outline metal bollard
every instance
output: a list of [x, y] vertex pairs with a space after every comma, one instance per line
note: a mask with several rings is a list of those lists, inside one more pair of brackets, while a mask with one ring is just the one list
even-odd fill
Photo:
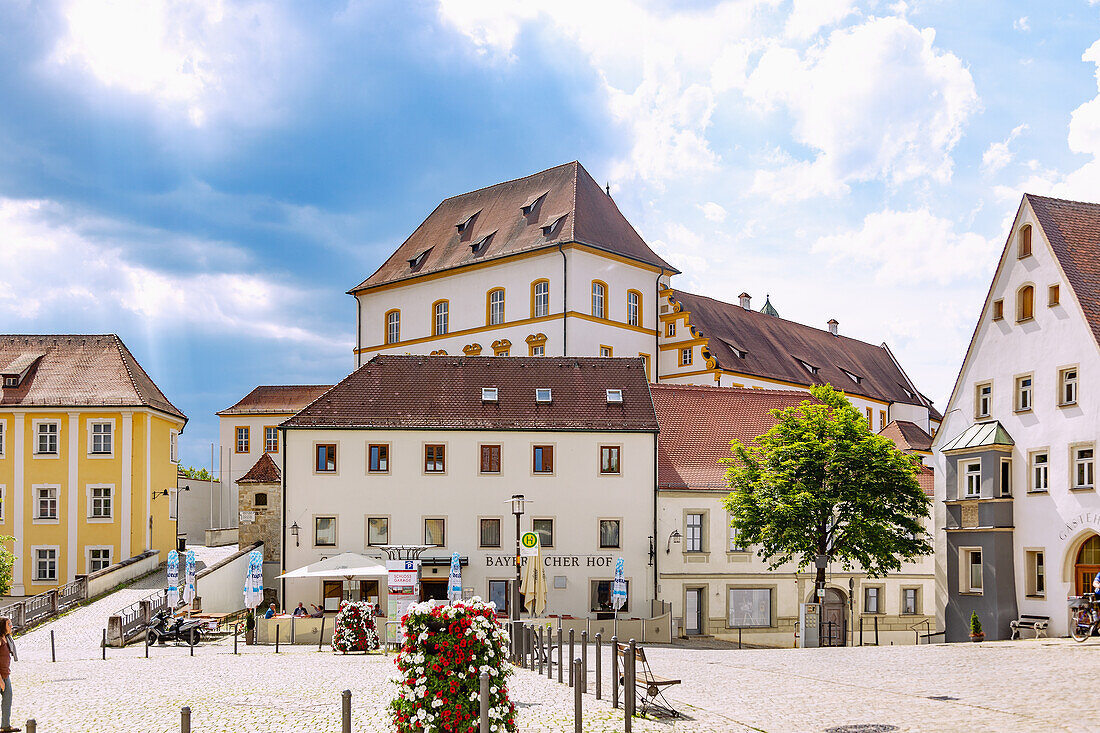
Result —
[[480, 733], [490, 733], [489, 706], [489, 676], [487, 672], [481, 672], [480, 677], [480, 710], [479, 714], [480, 724]]
[[195, 644], [191, 644], [189, 640], [188, 645], [190, 649], [190, 656], [193, 657], [194, 655]]
[[183, 706], [181, 709], [181, 733], [190, 733], [191, 729], [191, 710], [189, 706]]
[[51, 658], [52, 662], [56, 662], [55, 642], [54, 631], [52, 630], [50, 631], [51, 651]]
[[238, 646], [239, 628], [239, 624], [234, 626], [234, 655], [238, 655]]
[[351, 733], [351, 698], [352, 694], [350, 690], [345, 690], [341, 693], [342, 703], [342, 733]]
[[527, 638], [526, 650], [528, 662], [528, 669], [533, 671], [535, 668], [535, 636], [534, 627], [527, 627], [526, 640]]
[[630, 639], [628, 643], [628, 651], [626, 661], [626, 678], [624, 684], [624, 709], [628, 723], [627, 730], [631, 730], [632, 723], [629, 721], [634, 717], [635, 711], [636, 673], [636, 640]]
[[540, 626], [537, 631], [537, 671], [540, 677], [543, 671], [544, 659], [543, 632], [543, 628]]
[[32, 718], [32, 719], [27, 720], [26, 725], [26, 729], [27, 733], [36, 733], [36, 720]]
[[613, 708], [618, 708], [619, 702], [619, 666], [618, 659], [619, 653], [617, 636], [613, 636], [611, 639], [612, 644], [611, 667], [612, 695], [612, 702]]
[[[583, 733], [582, 722], [583, 724], [582, 695], [582, 691], [579, 684], [574, 687], [574, 706], [575, 728], [575, 733]], [[575, 675], [580, 679], [582, 662], [579, 658], [574, 660], [572, 665]]]
[[[568, 657], [571, 661], [575, 659], [574, 631], [571, 627], [569, 631], [569, 653]], [[571, 688], [575, 685], [575, 666], [570, 662], [568, 678], [568, 683]]]
[[278, 654], [279, 652], [279, 624], [275, 624], [275, 653]]
[[103, 628], [102, 641], [102, 659], [105, 660], [106, 658], [107, 636], [107, 630]]
[[322, 614], [321, 623], [318, 644], [318, 651], [322, 650], [324, 632], [325, 624], [325, 618]]
[[587, 694], [587, 669], [588, 647], [588, 633], [586, 629], [581, 632], [581, 658], [582, 664], [580, 669], [579, 684], [582, 690]]
[[563, 635], [562, 628], [559, 626], [557, 630], [557, 646], [558, 682], [563, 683]]
[[602, 636], [599, 631], [595, 636], [595, 696], [597, 700], [602, 699]]
[[148, 659], [149, 657], [149, 649], [150, 645], [148, 635], [147, 633], [144, 645], [145, 658]]

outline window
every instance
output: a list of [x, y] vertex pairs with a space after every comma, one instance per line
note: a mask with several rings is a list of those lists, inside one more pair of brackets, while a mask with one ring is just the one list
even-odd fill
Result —
[[445, 546], [445, 518], [426, 518], [424, 521], [424, 544], [439, 547]]
[[1011, 496], [1012, 492], [1012, 483], [1011, 478], [1012, 470], [1012, 462], [1011, 458], [1002, 458], [1000, 462], [1000, 496], [1005, 497]]
[[94, 455], [109, 455], [113, 453], [113, 422], [92, 422], [90, 425], [90, 436], [91, 444], [89, 452]]
[[400, 310], [392, 310], [387, 312], [385, 316], [386, 330], [386, 335], [385, 344], [397, 344], [400, 340]]
[[599, 357], [609, 357], [613, 356], [613, 347], [605, 345], [601, 345], [599, 348]]
[[368, 447], [368, 456], [369, 458], [368, 471], [372, 473], [387, 473], [389, 469], [388, 466], [388, 450], [389, 446], [386, 444], [370, 444]]
[[766, 627], [771, 626], [771, 589], [765, 588], [730, 588], [728, 592], [728, 616], [729, 626], [734, 628], [743, 627]]
[[112, 548], [88, 548], [88, 572], [93, 573], [111, 566], [111, 560]]
[[112, 487], [108, 486], [90, 486], [88, 500], [89, 502], [88, 513], [88, 519], [110, 519], [112, 516]]
[[1064, 405], [1069, 405], [1076, 404], [1078, 396], [1078, 375], [1076, 367], [1060, 370], [1059, 375], [1059, 404]]
[[6, 488], [4, 485], [0, 485], [0, 522], [5, 521]]
[[746, 550], [746, 546], [741, 541], [739, 535], [739, 530], [733, 524], [732, 515], [727, 515], [728, 537], [728, 543], [727, 552], [742, 552]]
[[976, 386], [975, 391], [975, 417], [980, 418], [989, 417], [991, 413], [992, 391], [992, 383], [984, 383]]
[[1034, 298], [1034, 288], [1030, 285], [1026, 285], [1017, 290], [1017, 303], [1016, 322], [1022, 322], [1033, 318]]
[[178, 445], [179, 433], [175, 429], [170, 432], [170, 461], [173, 463], [179, 463], [179, 443]]
[[983, 589], [982, 553], [980, 549], [962, 549], [960, 553], [962, 561], [963, 576], [962, 591], [972, 593], [981, 593]]
[[495, 356], [502, 357], [506, 357], [510, 355], [510, 351], [511, 341], [508, 339], [500, 339], [492, 342], [492, 347]]
[[499, 288], [489, 291], [487, 297], [488, 325], [498, 325], [504, 323], [505, 317], [505, 291]]
[[367, 522], [367, 544], [370, 546], [385, 545], [389, 544], [388, 523], [388, 517], [368, 517]]
[[884, 428], [887, 423], [887, 412], [884, 410], [879, 410], [879, 425], [880, 429]]
[[509, 610], [510, 591], [509, 590], [509, 581], [503, 580], [488, 580], [488, 595], [489, 601], [495, 605], [498, 614], [508, 614]]
[[5, 430], [6, 424], [4, 421], [0, 421], [0, 458], [4, 457], [5, 453]]
[[1018, 258], [1024, 258], [1032, 255], [1032, 227], [1029, 225], [1024, 225], [1020, 230], [1018, 237]]
[[501, 445], [482, 445], [480, 457], [480, 473], [499, 473], [501, 469]]
[[902, 588], [902, 609], [901, 613], [904, 615], [914, 615], [919, 613], [918, 593], [920, 589], [914, 588]]
[[35, 519], [44, 520], [58, 520], [58, 487], [36, 487], [35, 491], [36, 501], [35, 508], [36, 512]]
[[540, 519], [532, 519], [532, 531], [536, 533], [539, 537], [541, 547], [546, 548], [550, 548], [554, 546], [554, 520], [550, 518], [542, 518]]
[[687, 513], [685, 521], [684, 546], [684, 552], [703, 552], [703, 513]]
[[670, 322], [666, 324], [666, 337], [674, 337], [676, 334], [676, 326], [675, 322]]
[[682, 348], [680, 354], [680, 366], [688, 366], [692, 364], [692, 348]]
[[865, 414], [866, 420], [868, 424], [869, 429], [873, 430], [874, 425], [873, 418], [873, 409], [868, 406], [865, 410]]
[[606, 294], [606, 285], [598, 281], [593, 281], [591, 293], [591, 315], [598, 318], [606, 318], [606, 310], [605, 306]]
[[336, 546], [336, 517], [332, 516], [322, 516], [314, 518], [314, 546]]
[[533, 318], [545, 317], [549, 315], [549, 281], [545, 280], [539, 280], [532, 284], [532, 301], [531, 314]]
[[498, 518], [483, 518], [479, 520], [479, 547], [486, 548], [499, 548], [501, 545], [501, 520]]
[[36, 453], [43, 455], [58, 455], [58, 449], [59, 423], [55, 422], [46, 422], [37, 424], [37, 434]]
[[[613, 580], [595, 580], [591, 582], [592, 604], [591, 608], [592, 612], [611, 612], [615, 611], [612, 601]], [[630, 581], [626, 579], [626, 586], [627, 596], [622, 607], [619, 609], [621, 613], [625, 613], [629, 611], [630, 593]]]
[[552, 388], [536, 388], [536, 402], [543, 403], [548, 403], [552, 401]]
[[250, 449], [250, 428], [246, 426], [239, 426], [235, 428], [235, 453], [248, 453]]
[[254, 506], [258, 508], [261, 507], [268, 507], [268, 496], [266, 492], [257, 492], [254, 497]]
[[532, 345], [530, 349], [530, 356], [540, 357], [545, 355], [545, 346], [543, 343], [538, 345]]
[[1025, 551], [1025, 562], [1027, 575], [1025, 581], [1025, 591], [1027, 596], [1045, 596], [1045, 559], [1043, 551], [1035, 550]]
[[1029, 375], [1016, 378], [1016, 411], [1020, 412], [1031, 410], [1033, 403], [1033, 377]]
[[425, 452], [424, 471], [427, 473], [441, 473], [445, 472], [445, 446], [440, 444], [429, 444], [425, 446]]
[[601, 456], [600, 469], [601, 474], [620, 474], [620, 446], [601, 446], [600, 451]]
[[57, 581], [57, 572], [58, 548], [34, 548], [34, 555], [35, 562], [34, 569], [34, 579], [38, 581]]
[[599, 522], [599, 545], [601, 549], [617, 548], [621, 547], [620, 540], [621, 520], [615, 519], [601, 519]]
[[1058, 305], [1060, 301], [1060, 288], [1058, 284], [1050, 285], [1048, 289], [1048, 306], [1051, 307]]
[[864, 613], [873, 614], [881, 613], [880, 600], [881, 588], [874, 586], [864, 587], [864, 604], [863, 609]]
[[640, 326], [640, 314], [641, 294], [632, 290], [627, 292], [627, 324], [633, 326]]
[[481, 391], [481, 398], [483, 402], [498, 402], [499, 393], [498, 388], [494, 387], [483, 387]]
[[979, 460], [962, 464], [963, 468], [961, 474], [964, 487], [964, 494], [965, 498], [976, 498], [980, 496], [981, 490], [981, 464]]
[[316, 447], [316, 461], [315, 468], [316, 472], [336, 473], [336, 444], [318, 444]]
[[449, 305], [448, 301], [444, 300], [435, 303], [433, 307], [433, 335], [437, 336], [446, 335], [449, 329]]
[[279, 439], [278, 428], [275, 426], [264, 426], [264, 451], [268, 453], [274, 453], [279, 451]]
[[533, 471], [536, 473], [553, 473], [553, 446], [545, 445], [533, 446]]
[[1031, 482], [1029, 490], [1033, 492], [1046, 492], [1049, 487], [1049, 457], [1046, 451], [1031, 453]]
[[992, 319], [995, 321], [1003, 320], [1003, 299], [998, 299], [992, 302]]
[[1092, 488], [1094, 484], [1094, 451], [1092, 447], [1081, 447], [1072, 449], [1073, 457], [1073, 481], [1072, 488], [1077, 489], [1083, 489]]
[[605, 393], [607, 402], [610, 404], [621, 404], [623, 401], [623, 393], [621, 389], [606, 389]]

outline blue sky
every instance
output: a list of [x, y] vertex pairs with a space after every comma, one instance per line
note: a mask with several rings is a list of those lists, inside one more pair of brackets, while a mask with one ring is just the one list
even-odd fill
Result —
[[38, 2], [13, 0], [0, 8], [0, 332], [118, 332], [169, 397], [192, 418], [182, 440], [183, 462], [205, 464], [217, 432], [214, 414], [260, 383], [321, 383], [339, 380], [352, 366], [354, 307], [345, 291], [370, 273], [444, 197], [579, 158], [598, 181], [609, 181], [617, 203], [651, 245], [685, 272], [674, 284], [722, 299], [770, 294], [782, 316], [819, 326], [835, 316], [843, 333], [891, 347], [920, 387], [944, 406], [1011, 218], [1024, 191], [1095, 201], [1100, 180], [1100, 6], [1086, 1], [1041, 3], [859, 2], [852, 0], [749, 0], [718, 3], [625, 1], [526, 3], [498, 1], [291, 3], [145, 0]]

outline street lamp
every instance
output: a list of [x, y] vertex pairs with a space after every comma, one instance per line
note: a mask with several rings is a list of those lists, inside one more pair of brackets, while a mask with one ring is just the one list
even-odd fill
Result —
[[[516, 623], [519, 619], [521, 572], [521, 551], [520, 547], [521, 529], [521, 517], [524, 512], [525, 497], [521, 494], [515, 494], [510, 498], [511, 509], [516, 521], [516, 555], [515, 559], [516, 573], [516, 579], [512, 595], [512, 609], [510, 615], [511, 620]], [[513, 638], [515, 635], [515, 623], [513, 623], [512, 631]]]
[[671, 548], [671, 544], [674, 542], [679, 545], [682, 536], [678, 530], [674, 529], [670, 534], [668, 540], [666, 544], [666, 554], [670, 554]]
[[295, 541], [295, 546], [299, 548], [300, 544], [299, 536], [300, 528], [295, 521], [290, 528], [290, 534], [294, 537]]

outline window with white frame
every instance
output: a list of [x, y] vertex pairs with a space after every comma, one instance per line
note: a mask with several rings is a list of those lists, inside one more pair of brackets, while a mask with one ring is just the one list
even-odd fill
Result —
[[447, 301], [440, 301], [435, 304], [434, 309], [434, 335], [438, 336], [447, 334], [449, 330], [449, 305]]
[[1012, 492], [1012, 462], [1011, 458], [1001, 458], [1000, 465], [1000, 474], [999, 481], [1000, 495], [1003, 497], [1011, 496]]
[[112, 515], [113, 486], [93, 486], [88, 486], [88, 519], [110, 519]]
[[1073, 465], [1072, 482], [1072, 488], [1079, 489], [1092, 488], [1094, 484], [1094, 450], [1092, 446], [1076, 447], [1072, 449]]
[[490, 292], [489, 297], [489, 325], [498, 325], [504, 323], [505, 317], [505, 292], [501, 289], [497, 289]]
[[1026, 550], [1025, 555], [1026, 576], [1025, 583], [1025, 591], [1027, 596], [1045, 596], [1045, 553], [1041, 550]]
[[44, 520], [58, 520], [58, 488], [54, 486], [41, 486], [35, 488], [35, 519]]
[[904, 615], [914, 615], [919, 613], [919, 588], [902, 588], [902, 608], [901, 613]]
[[264, 451], [270, 453], [277, 453], [279, 450], [279, 437], [278, 428], [275, 426], [264, 426]]
[[597, 282], [592, 282], [591, 313], [594, 317], [601, 318], [606, 318], [606, 313], [605, 302], [606, 290], [604, 284]]
[[1076, 367], [1059, 370], [1059, 405], [1069, 405], [1076, 404], [1078, 399], [1078, 371]]
[[963, 463], [960, 472], [963, 485], [963, 494], [965, 498], [975, 498], [980, 496], [981, 490], [981, 461], [971, 461]]
[[170, 433], [170, 462], [175, 463], [179, 463], [179, 432], [173, 429]]
[[639, 320], [640, 309], [639, 305], [640, 297], [636, 291], [628, 291], [627, 296], [627, 325], [636, 326], [640, 325]]
[[93, 573], [106, 568], [112, 564], [112, 548], [107, 547], [99, 548], [88, 548], [88, 573]]
[[34, 579], [37, 581], [56, 581], [58, 578], [58, 570], [57, 566], [58, 558], [58, 549], [53, 547], [44, 548], [39, 547], [34, 549]]
[[392, 344], [400, 342], [400, 310], [394, 310], [386, 313], [386, 344]]
[[1030, 472], [1031, 480], [1029, 490], [1033, 492], [1044, 492], [1048, 490], [1049, 486], [1049, 454], [1045, 451], [1033, 452], [1030, 456], [1031, 463]]
[[683, 348], [680, 352], [680, 366], [687, 366], [692, 364], [692, 356], [693, 352], [692, 348]]
[[980, 548], [965, 548], [960, 550], [960, 567], [962, 574], [960, 585], [961, 592], [982, 594], [983, 586], [983, 565], [982, 552]]
[[0, 485], [0, 522], [5, 521], [6, 503], [6, 485]]
[[37, 424], [35, 453], [41, 455], [57, 455], [59, 448], [59, 422], [43, 422]]
[[0, 458], [4, 457], [5, 453], [5, 441], [6, 435], [5, 433], [6, 421], [0, 420]]
[[864, 588], [864, 604], [863, 613], [874, 614], [881, 613], [880, 597], [881, 595], [881, 588], [877, 586], [868, 586]]
[[90, 422], [90, 448], [89, 452], [93, 455], [109, 455], [113, 453], [113, 422]]
[[685, 518], [684, 549], [685, 552], [703, 552], [703, 519], [704, 515], [701, 513], [687, 513]]
[[533, 317], [544, 317], [549, 315], [549, 282], [544, 280], [535, 283], [533, 294]]
[[975, 409], [975, 414], [977, 418], [989, 417], [991, 413], [992, 387], [992, 383], [984, 383], [976, 386]]
[[1033, 378], [1030, 374], [1016, 378], [1016, 411], [1027, 411], [1032, 409], [1033, 399]]
[[730, 588], [728, 592], [728, 622], [730, 627], [766, 627], [771, 626], [771, 619], [772, 591], [768, 588]]
[[742, 552], [746, 550], [746, 546], [741, 542], [738, 529], [732, 524], [732, 517], [727, 515], [728, 535], [728, 546], [727, 550], [730, 552]]

